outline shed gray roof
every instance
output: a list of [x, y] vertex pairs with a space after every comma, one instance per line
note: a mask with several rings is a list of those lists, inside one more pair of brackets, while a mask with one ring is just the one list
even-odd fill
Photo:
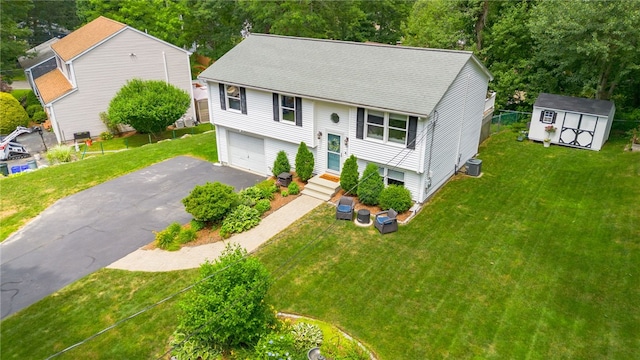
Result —
[[23, 56], [18, 58], [18, 60], [22, 68], [26, 70], [44, 61], [54, 57], [55, 55], [50, 46], [54, 44], [60, 40], [59, 38], [55, 37], [27, 51], [27, 56]]
[[608, 116], [614, 104], [612, 101], [602, 100], [598, 100], [582, 98], [544, 93], [540, 93], [537, 98], [534, 106], [543, 108], [568, 111], [587, 114], [603, 116]]
[[470, 52], [419, 48], [374, 44], [256, 34], [251, 34], [202, 73], [199, 78], [206, 80], [243, 86], [362, 106], [366, 106], [424, 116], [429, 115], [467, 62], [475, 61], [490, 80], [492, 75]]

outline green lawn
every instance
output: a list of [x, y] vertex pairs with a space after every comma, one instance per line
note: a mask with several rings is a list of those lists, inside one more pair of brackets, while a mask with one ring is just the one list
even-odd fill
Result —
[[145, 146], [103, 156], [96, 156], [72, 163], [54, 166], [33, 172], [0, 179], [0, 221], [2, 225], [0, 229], [0, 241], [5, 240], [9, 235], [56, 201], [62, 198], [106, 181], [170, 158], [180, 155], [188, 154], [212, 161], [217, 161], [217, 156], [215, 142], [215, 133], [211, 132], [206, 134], [161, 143], [151, 146]]
[[[381, 359], [468, 358], [597, 358], [628, 359], [640, 357], [640, 299], [640, 154], [622, 152], [623, 141], [611, 141], [600, 153], [555, 146], [545, 149], [540, 143], [516, 142], [512, 132], [492, 136], [479, 150], [483, 164], [482, 178], [459, 177], [447, 184], [409, 225], [401, 226], [397, 233], [382, 236], [373, 228], [359, 228], [348, 222], [334, 222], [334, 209], [326, 204], [304, 218], [257, 252], [276, 278], [269, 300], [278, 310], [303, 314], [336, 324], [368, 345]], [[195, 271], [150, 274], [103, 270], [80, 281], [1, 322], [1, 358], [45, 358], [190, 283], [195, 277]], [[155, 358], [164, 351], [176, 320], [175, 301], [171, 301], [84, 344], [59, 358]]]

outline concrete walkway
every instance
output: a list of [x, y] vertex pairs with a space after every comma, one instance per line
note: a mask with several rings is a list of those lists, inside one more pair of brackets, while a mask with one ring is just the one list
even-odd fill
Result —
[[193, 247], [184, 247], [177, 251], [172, 252], [159, 249], [149, 250], [138, 249], [121, 259], [111, 264], [106, 268], [136, 271], [158, 272], [196, 268], [207, 260], [214, 260], [219, 257], [227, 243], [238, 243], [249, 252], [255, 251], [258, 247], [321, 204], [323, 201], [306, 195], [302, 195], [263, 219], [258, 226], [246, 232], [235, 235], [224, 241]]

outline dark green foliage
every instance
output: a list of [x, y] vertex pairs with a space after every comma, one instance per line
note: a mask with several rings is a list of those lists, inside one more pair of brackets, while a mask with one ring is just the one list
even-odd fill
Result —
[[256, 187], [261, 190], [263, 199], [267, 199], [271, 200], [274, 198], [274, 194], [278, 191], [278, 188], [275, 183], [275, 180], [271, 179], [267, 179], [255, 185], [255, 187]]
[[220, 235], [225, 238], [229, 236], [233, 233], [239, 233], [252, 228], [259, 224], [260, 220], [260, 215], [259, 211], [243, 204], [236, 207], [224, 220], [220, 229]]
[[165, 229], [161, 231], [156, 233], [156, 244], [159, 248], [171, 251], [179, 250], [179, 244], [176, 243], [176, 240], [181, 231], [181, 226], [178, 222], [174, 222]]
[[313, 172], [314, 166], [314, 158], [312, 152], [309, 150], [304, 142], [301, 142], [299, 146], [295, 161], [295, 165], [296, 173], [300, 180], [304, 182], [311, 178]]
[[41, 111], [39, 111], [35, 112], [32, 118], [33, 121], [39, 123], [41, 123], [47, 120], [47, 115], [45, 111], [43, 110]]
[[164, 130], [182, 116], [188, 110], [191, 100], [189, 94], [175, 86], [159, 80], [151, 80], [131, 79], [118, 91], [109, 104], [108, 117], [111, 124], [126, 124], [131, 126], [141, 133], [156, 133]]
[[384, 210], [391, 208], [397, 211], [398, 213], [402, 213], [408, 210], [412, 206], [411, 194], [409, 190], [403, 186], [395, 185], [391, 184], [382, 190], [379, 196], [379, 206]]
[[192, 229], [194, 228], [191, 228], [187, 229], [182, 229], [177, 236], [176, 241], [180, 244], [184, 244], [192, 241], [196, 239], [197, 237], [196, 230]]
[[28, 105], [26, 108], [27, 113], [29, 117], [33, 117], [33, 116], [36, 112], [40, 111], [44, 112], [44, 110], [40, 104], [35, 104], [31, 105]]
[[305, 354], [309, 349], [299, 350], [297, 349], [292, 333], [281, 333], [273, 332], [261, 338], [255, 348], [256, 359], [264, 360], [279, 359], [302, 359], [306, 357]]
[[197, 220], [211, 222], [218, 222], [222, 220], [228, 212], [232, 210], [239, 203], [239, 195], [235, 193], [233, 187], [219, 182], [209, 183], [209, 182], [204, 185], [197, 185], [188, 196], [182, 200], [186, 211], [192, 215]]
[[191, 229], [192, 229], [197, 232], [205, 228], [206, 226], [206, 222], [193, 219], [190, 222]]
[[384, 187], [384, 182], [378, 171], [378, 166], [372, 163], [369, 163], [364, 171], [358, 186], [358, 198], [360, 202], [366, 205], [377, 205], [379, 200], [379, 196]]
[[27, 113], [15, 97], [8, 93], [0, 92], [0, 134], [8, 134], [15, 130], [19, 126], [28, 126], [29, 117]]
[[299, 194], [300, 191], [299, 186], [296, 182], [291, 182], [288, 186], [288, 193], [291, 195], [295, 195]]
[[204, 263], [200, 269], [201, 279], [179, 304], [182, 313], [179, 317], [178, 332], [193, 334], [192, 339], [201, 344], [208, 344], [211, 348], [227, 352], [235, 348], [253, 346], [276, 322], [274, 314], [264, 300], [271, 283], [271, 278], [265, 267], [257, 258], [247, 256], [246, 251], [237, 244], [233, 245], [229, 244], [217, 261]]
[[255, 205], [257, 201], [265, 198], [265, 192], [256, 186], [252, 186], [244, 189], [239, 193], [242, 203], [246, 205], [251, 207]]
[[353, 194], [357, 192], [357, 188], [359, 176], [358, 168], [357, 159], [353, 154], [345, 160], [341, 173], [340, 178], [340, 185], [343, 190], [348, 194]]
[[260, 214], [262, 214], [271, 209], [271, 205], [269, 200], [267, 199], [262, 199], [257, 201], [254, 207]]
[[277, 177], [279, 174], [284, 173], [288, 173], [291, 171], [291, 167], [285, 151], [281, 150], [282, 151], [279, 151], [276, 158], [274, 162], [273, 170], [273, 175]]

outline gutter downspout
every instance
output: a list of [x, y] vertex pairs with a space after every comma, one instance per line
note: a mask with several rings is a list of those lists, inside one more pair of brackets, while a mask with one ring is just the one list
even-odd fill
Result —
[[166, 57], [166, 53], [163, 51], [162, 53], [164, 69], [165, 73], [165, 82], [168, 83], [169, 83], [169, 77], [167, 61]]

